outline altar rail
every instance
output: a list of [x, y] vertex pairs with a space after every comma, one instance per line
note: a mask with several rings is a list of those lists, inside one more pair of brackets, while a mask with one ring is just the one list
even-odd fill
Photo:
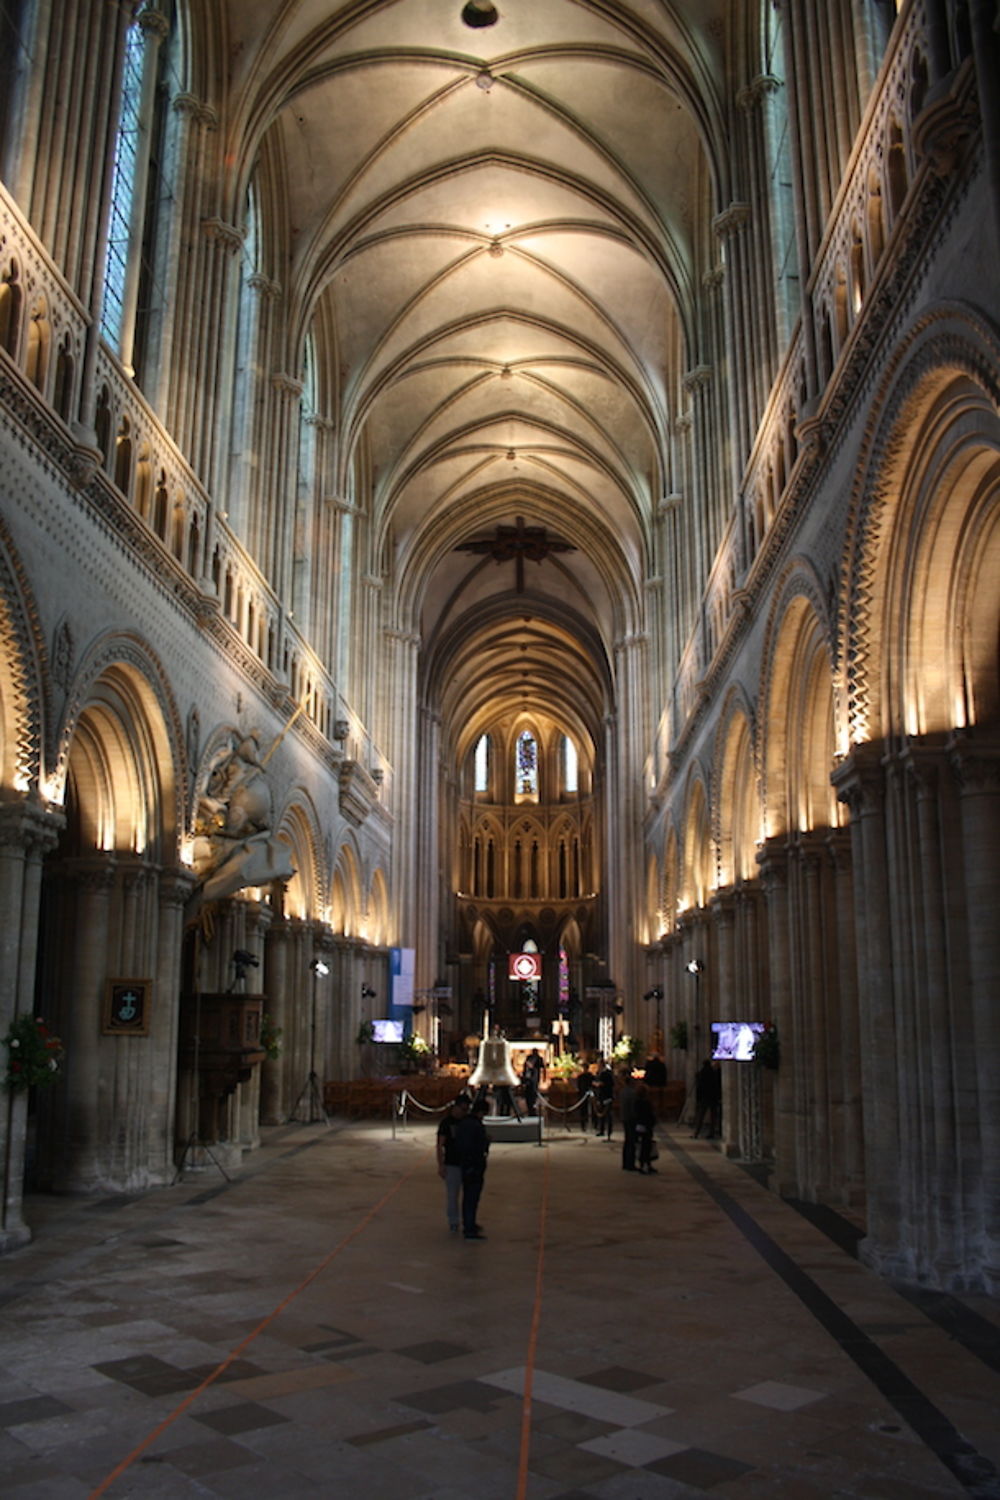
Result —
[[[454, 1078], [418, 1075], [405, 1075], [384, 1078], [326, 1082], [324, 1086], [324, 1106], [327, 1114], [349, 1118], [391, 1118], [393, 1098], [405, 1089], [413, 1101], [428, 1111], [442, 1111], [463, 1088], [463, 1080]], [[680, 1117], [685, 1101], [685, 1084], [680, 1080], [669, 1082], [665, 1087], [649, 1089], [657, 1119], [662, 1122], [674, 1122]], [[552, 1111], [565, 1111], [569, 1128], [579, 1128], [578, 1094], [575, 1083], [552, 1080], [543, 1095]], [[550, 1124], [558, 1123], [558, 1112], [550, 1116]]]

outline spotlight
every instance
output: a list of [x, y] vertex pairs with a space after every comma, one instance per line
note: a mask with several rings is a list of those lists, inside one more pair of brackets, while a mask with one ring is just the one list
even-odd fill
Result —
[[249, 967], [259, 967], [260, 960], [257, 956], [245, 950], [236, 950], [233, 955], [232, 962], [238, 969], [245, 969]]
[[319, 977], [325, 977], [330, 973], [328, 965], [322, 959], [313, 959], [310, 963], [309, 967], [314, 974]]
[[663, 996], [663, 990], [658, 986], [646, 992], [643, 996], [644, 1001], [656, 1000], [657, 1001], [662, 1000]]
[[686, 964], [687, 972], [694, 976], [700, 975], [704, 970], [704, 964], [702, 960], [698, 958], [694, 958]]
[[367, 984], [363, 984], [361, 990], [361, 995], [362, 999], [372, 999], [376, 997], [376, 991]]

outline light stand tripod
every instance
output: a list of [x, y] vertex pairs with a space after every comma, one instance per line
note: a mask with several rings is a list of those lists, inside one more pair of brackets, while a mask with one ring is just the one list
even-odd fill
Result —
[[[194, 974], [195, 1009], [193, 1041], [194, 1113], [194, 1126], [187, 1140], [171, 1185], [175, 1185], [183, 1175], [187, 1166], [194, 1171], [204, 1170], [205, 1158], [219, 1171], [227, 1182], [232, 1180], [207, 1144], [201, 1140], [201, 1092], [200, 1059], [201, 1001], [200, 968], [200, 929], [196, 927], [194, 939], [195, 946], [193, 970]], [[234, 955], [235, 975], [231, 990], [245, 979], [245, 967], [239, 962], [241, 954]], [[202, 1160], [197, 1160], [197, 1153], [201, 1153]]]
[[314, 959], [309, 963], [312, 974], [311, 1028], [310, 1047], [310, 1072], [289, 1114], [289, 1122], [295, 1121], [299, 1107], [308, 1094], [309, 1104], [308, 1118], [301, 1123], [314, 1123], [321, 1119], [328, 1128], [330, 1124], [315, 1068], [316, 1052], [317, 990], [318, 978], [327, 976], [329, 971], [328, 965], [319, 959]]

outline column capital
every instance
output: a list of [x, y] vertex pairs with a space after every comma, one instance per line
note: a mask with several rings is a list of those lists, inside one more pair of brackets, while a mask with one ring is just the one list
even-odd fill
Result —
[[745, 227], [749, 221], [751, 212], [749, 204], [740, 202], [734, 202], [712, 220], [713, 231], [720, 240], [728, 238]]
[[60, 834], [65, 826], [65, 815], [61, 809], [47, 807], [33, 800], [0, 802], [0, 848], [19, 848], [25, 851], [43, 855], [55, 848]]
[[242, 247], [245, 235], [245, 231], [237, 226], [228, 223], [217, 217], [202, 219], [201, 224], [203, 232], [208, 239], [229, 253], [234, 253]]
[[158, 44], [167, 38], [170, 30], [168, 19], [162, 12], [147, 5], [140, 13], [136, 19], [138, 24], [146, 39]]
[[960, 795], [989, 793], [996, 794], [1000, 789], [1000, 750], [979, 747], [967, 740], [956, 740], [949, 745], [947, 753], [949, 763], [957, 784]]
[[271, 374], [271, 384], [273, 389], [280, 394], [291, 400], [300, 400], [303, 389], [303, 382], [295, 377], [283, 372], [276, 372]]
[[736, 93], [735, 100], [738, 108], [745, 113], [749, 113], [760, 106], [763, 101], [783, 87], [780, 79], [770, 74], [760, 74]]
[[698, 364], [682, 376], [682, 385], [686, 391], [699, 391], [705, 389], [711, 382], [713, 375], [713, 370], [711, 366], [703, 364]]

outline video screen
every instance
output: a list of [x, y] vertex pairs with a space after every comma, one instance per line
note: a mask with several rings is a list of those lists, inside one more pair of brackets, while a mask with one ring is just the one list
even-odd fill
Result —
[[751, 1061], [757, 1037], [766, 1030], [764, 1023], [756, 1022], [726, 1021], [713, 1023], [711, 1028], [715, 1036], [715, 1042], [711, 1057], [716, 1060], [730, 1060]]
[[403, 1029], [404, 1023], [400, 1020], [378, 1019], [372, 1021], [373, 1042], [398, 1043], [403, 1042]]

